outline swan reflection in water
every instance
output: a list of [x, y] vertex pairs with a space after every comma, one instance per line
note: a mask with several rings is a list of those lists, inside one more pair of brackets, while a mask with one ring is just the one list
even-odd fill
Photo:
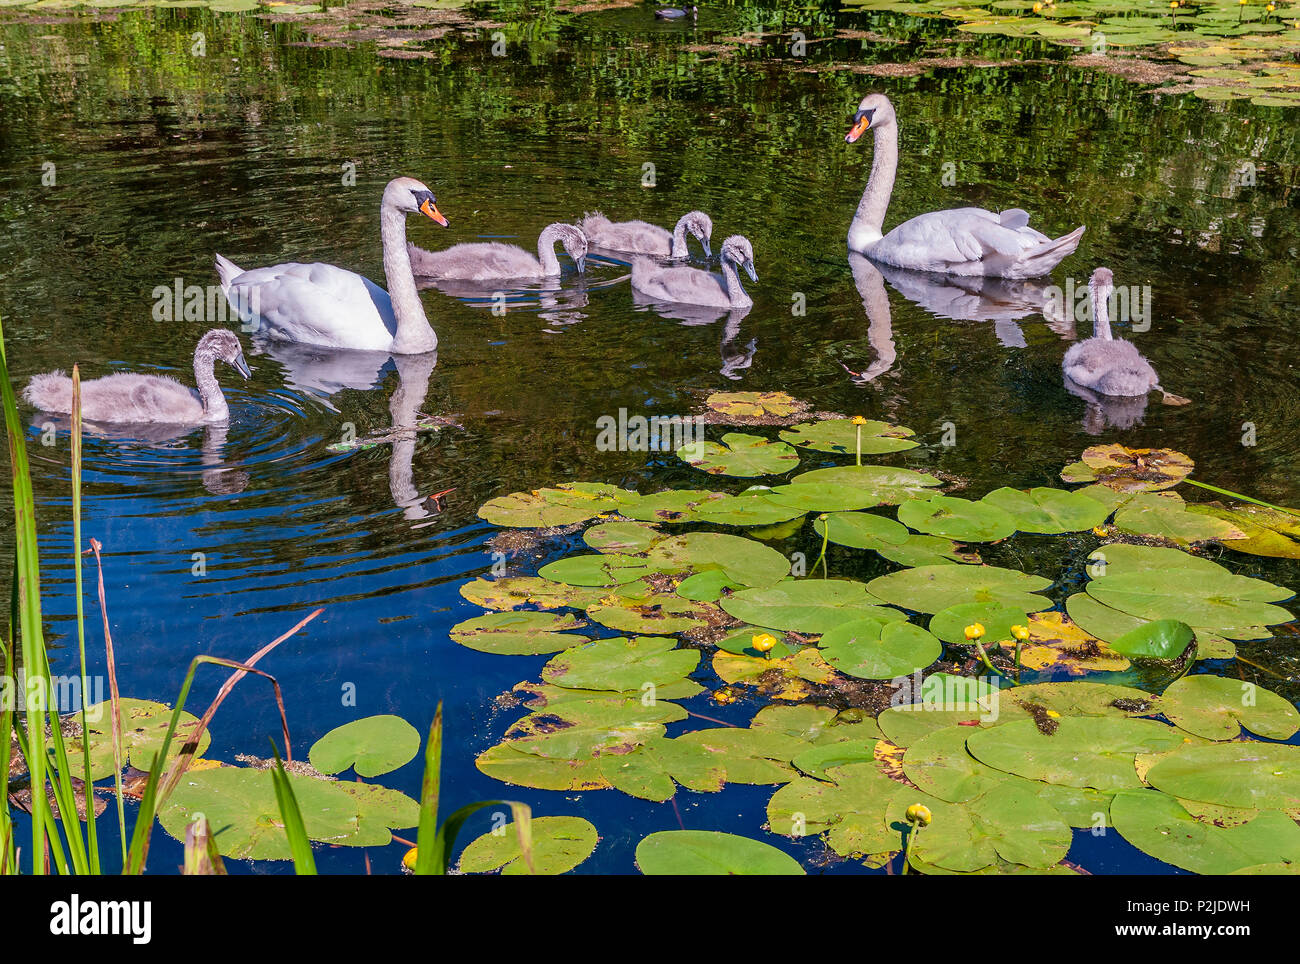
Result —
[[338, 412], [327, 397], [344, 389], [368, 391], [379, 386], [390, 368], [396, 371], [398, 383], [389, 399], [391, 425], [387, 431], [355, 441], [354, 446], [391, 445], [389, 465], [389, 491], [394, 504], [408, 521], [418, 522], [442, 511], [439, 499], [445, 492], [422, 496], [415, 482], [413, 462], [417, 438], [421, 431], [455, 424], [451, 419], [425, 416], [421, 411], [427, 399], [431, 375], [437, 363], [437, 352], [414, 355], [397, 355], [381, 352], [323, 350], [300, 344], [274, 340], [258, 340], [254, 346], [255, 353], [268, 355], [282, 366], [285, 385], [315, 395], [333, 411]]
[[729, 309], [720, 307], [658, 301], [632, 289], [633, 304], [639, 310], [649, 310], [668, 320], [676, 321], [685, 326], [696, 327], [711, 325], [723, 319], [720, 355], [723, 363], [719, 373], [733, 381], [742, 379], [741, 372], [751, 367], [757, 348], [757, 338], [751, 338], [746, 342], [741, 340], [741, 322], [750, 313], [751, 307]]

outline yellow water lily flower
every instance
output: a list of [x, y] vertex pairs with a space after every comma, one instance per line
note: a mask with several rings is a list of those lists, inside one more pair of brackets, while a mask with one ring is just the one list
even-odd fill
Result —
[[985, 627], [981, 624], [975, 623], [965, 627], [964, 633], [967, 640], [975, 640], [981, 638], [985, 633]]
[[1026, 626], [1020, 625], [1013, 625], [1011, 628], [1011, 632], [1013, 637], [1018, 640], [1023, 641], [1028, 639], [1030, 635], [1030, 631]]
[[921, 804], [913, 804], [907, 808], [905, 814], [908, 821], [913, 824], [918, 824], [923, 827], [929, 825], [932, 820], [932, 814], [928, 807]]
[[402, 865], [406, 870], [414, 872], [418, 855], [417, 852], [418, 848], [412, 847], [402, 856]]
[[858, 426], [862, 426], [867, 424], [868, 420], [863, 416], [858, 415], [851, 418], [851, 424]]
[[1092, 529], [1093, 534], [1103, 538], [1109, 535], [1108, 530], [1103, 526], [1097, 526]]
[[771, 652], [777, 643], [777, 639], [769, 633], [760, 633], [752, 635], [752, 648], [759, 652], [766, 654]]

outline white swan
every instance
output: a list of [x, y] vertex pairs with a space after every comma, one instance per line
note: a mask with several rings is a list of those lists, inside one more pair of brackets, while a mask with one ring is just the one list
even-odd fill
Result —
[[561, 243], [574, 262], [580, 274], [584, 269], [588, 246], [587, 238], [579, 228], [565, 223], [555, 223], [546, 227], [539, 236], [536, 256], [519, 246], [497, 242], [461, 243], [440, 251], [427, 251], [412, 244], [408, 246], [411, 263], [416, 274], [423, 278], [481, 282], [503, 280], [536, 280], [560, 276], [561, 268], [554, 249], [557, 241]]
[[869, 129], [874, 132], [874, 153], [871, 174], [848, 234], [848, 247], [886, 265], [958, 275], [979, 275], [1018, 279], [1044, 276], [1076, 249], [1085, 230], [1083, 226], [1054, 240], [1028, 226], [1029, 215], [1020, 208], [996, 213], [978, 208], [960, 208], [922, 214], [904, 222], [882, 237], [882, 227], [894, 184], [898, 159], [898, 137], [896, 117], [892, 104], [883, 94], [872, 94], [863, 99], [845, 141], [854, 143]]
[[[227, 404], [214, 375], [214, 361], [220, 357], [247, 378], [250, 374], [238, 337], [228, 330], [216, 329], [208, 332], [198, 341], [193, 362], [197, 391], [168, 376], [122, 372], [81, 383], [81, 410], [84, 421], [92, 423], [192, 425], [227, 421], [229, 413]], [[72, 380], [60, 371], [34, 376], [23, 391], [24, 400], [48, 413], [70, 414], [72, 410]]]
[[421, 213], [445, 227], [449, 221], [438, 211], [433, 193], [416, 178], [398, 177], [387, 183], [381, 206], [381, 233], [387, 292], [360, 274], [325, 263], [288, 263], [245, 271], [217, 253], [216, 266], [226, 298], [246, 323], [253, 323], [274, 338], [318, 346], [416, 355], [436, 349], [437, 338], [426, 317], [414, 281], [405, 238], [405, 213]]
[[1166, 404], [1186, 404], [1189, 400], [1169, 394], [1161, 387], [1158, 375], [1150, 363], [1130, 341], [1112, 338], [1108, 315], [1108, 301], [1113, 290], [1113, 274], [1108, 268], [1098, 267], [1089, 280], [1089, 294], [1092, 305], [1094, 324], [1094, 336], [1071, 347], [1064, 356], [1062, 368], [1066, 378], [1077, 385], [1103, 396], [1122, 398], [1144, 396], [1153, 390], [1160, 391]]
[[730, 308], [748, 307], [754, 303], [744, 290], [738, 276], [737, 267], [743, 267], [754, 282], [758, 281], [754, 266], [752, 245], [744, 236], [734, 235], [724, 241], [720, 254], [722, 275], [691, 267], [661, 265], [645, 257], [639, 257], [633, 261], [631, 272], [631, 286], [653, 300]]
[[679, 219], [671, 233], [662, 227], [640, 220], [613, 222], [599, 212], [588, 212], [579, 224], [591, 245], [613, 251], [682, 259], [689, 257], [687, 235], [688, 231], [701, 242], [706, 258], [711, 256], [710, 242], [713, 226], [710, 216], [697, 210], [686, 213]]

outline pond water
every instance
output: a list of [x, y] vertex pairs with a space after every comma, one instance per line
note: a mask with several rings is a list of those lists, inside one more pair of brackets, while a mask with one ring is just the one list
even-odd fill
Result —
[[[707, 484], [670, 454], [597, 450], [600, 416], [690, 414], [708, 391], [783, 389], [821, 409], [895, 421], [915, 429], [922, 446], [883, 461], [970, 480], [967, 493], [1057, 483], [1060, 469], [1096, 440], [1171, 447], [1192, 455], [1199, 479], [1285, 505], [1300, 504], [1294, 460], [1300, 416], [1294, 321], [1300, 311], [1300, 130], [1294, 111], [1163, 96], [1022, 42], [954, 40], [945, 27], [828, 8], [808, 14], [809, 54], [789, 57], [787, 36], [747, 45], [722, 40], [777, 18], [756, 4], [703, 10], [697, 24], [655, 24], [643, 6], [581, 14], [487, 6], [484, 19], [505, 25], [506, 56], [493, 56], [488, 28], [415, 43], [433, 59], [382, 57], [370, 43], [305, 47], [298, 25], [194, 10], [128, 12], [107, 21], [0, 21], [0, 293], [9, 362], [17, 378], [78, 362], [85, 378], [121, 368], [187, 374], [202, 322], [154, 320], [155, 287], [215, 284], [215, 251], [247, 267], [290, 260], [332, 262], [382, 281], [377, 210], [383, 183], [401, 173], [431, 184], [451, 229], [410, 220], [410, 238], [427, 246], [498, 236], [530, 245], [541, 227], [595, 210], [667, 224], [694, 207], [712, 214], [715, 250], [733, 232], [754, 243], [754, 308], [739, 319], [679, 319], [633, 303], [623, 263], [593, 257], [581, 281], [566, 269], [561, 291], [521, 290], [500, 315], [483, 299], [422, 292], [441, 345], [432, 361], [312, 357], [246, 341], [252, 379], [217, 370], [233, 409], [228, 432], [157, 441], [89, 437], [85, 457], [85, 535], [99, 538], [122, 692], [171, 701], [195, 653], [242, 658], [320, 605], [326, 612], [262, 664], [283, 686], [297, 755], [333, 726], [373, 713], [396, 713], [423, 730], [441, 699], [447, 722], [443, 799], [464, 802], [505, 792], [472, 763], [518, 716], [493, 702], [547, 659], [485, 655], [452, 643], [449, 627], [479, 613], [457, 590], [493, 563], [477, 508], [491, 497], [579, 478], [646, 490]], [[872, 89], [889, 94], [900, 116], [902, 163], [886, 226], [940, 206], [1024, 207], [1051, 236], [1087, 224], [1082, 244], [1050, 280], [1082, 286], [1098, 264], [1149, 296], [1150, 327], [1131, 334], [1186, 407], [1148, 406], [1139, 425], [1103, 426], [1061, 382], [1067, 328], [1028, 311], [1006, 320], [964, 318], [951, 289], [886, 284], [845, 258], [845, 235], [871, 164], [871, 145], [843, 143], [857, 101]], [[680, 793], [676, 804], [651, 804], [615, 793], [566, 794], [509, 788], [539, 814], [586, 815], [604, 838], [583, 872], [631, 872], [634, 844], [653, 830], [725, 827], [805, 856], [821, 848], [761, 832], [770, 787], [731, 787], [722, 795]], [[66, 434], [43, 446], [40, 416], [29, 416], [54, 670], [76, 672]], [[265, 755], [279, 718], [264, 680], [246, 679], [215, 718], [210, 756]], [[1070, 857], [1095, 872], [1170, 870], [1119, 840], [1077, 833]], [[345, 437], [383, 435], [408, 406], [455, 422], [408, 445], [332, 450]], [[1036, 62], [869, 77], [845, 66], [972, 54]], [[1270, 671], [1259, 682], [1296, 699], [1294, 647], [1265, 640], [1241, 650]], [[1232, 555], [1232, 569], [1300, 587], [1300, 566]], [[316, 857], [323, 871], [364, 872], [363, 851], [328, 847]], [[701, 696], [687, 708], [729, 720], [748, 721], [760, 702], [719, 708]], [[577, 545], [563, 541], [507, 560], [521, 574]], [[180, 861], [180, 844], [156, 833], [150, 868], [167, 872]], [[418, 796], [418, 762], [381, 781]], [[370, 853], [374, 872], [396, 872], [403, 847]], [[225, 673], [206, 670], [192, 700], [206, 706]], [[777, 548], [817, 553], [809, 527]], [[850, 30], [892, 30], [900, 45], [859, 40]], [[842, 563], [841, 573], [875, 575], [891, 566]], [[190, 34], [206, 31], [206, 57], [188, 54]], [[253, 865], [254, 872], [290, 873], [284, 863]]]

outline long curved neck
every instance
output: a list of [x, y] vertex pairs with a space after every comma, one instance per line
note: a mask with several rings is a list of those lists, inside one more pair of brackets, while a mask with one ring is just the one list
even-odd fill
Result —
[[426, 317], [415, 283], [406, 242], [405, 225], [405, 213], [393, 206], [384, 204], [381, 210], [381, 230], [384, 270], [396, 323], [393, 351], [404, 354], [416, 354], [435, 350], [438, 339]]
[[1090, 291], [1090, 297], [1092, 301], [1094, 326], [1093, 337], [1108, 340], [1113, 340], [1108, 315], [1108, 300], [1112, 289], [1108, 286], [1091, 286]]
[[874, 129], [873, 161], [870, 175], [851, 226], [849, 236], [850, 247], [856, 250], [880, 240], [885, 217], [895, 181], [898, 157], [897, 126], [891, 122]]
[[390, 410], [394, 432], [389, 468], [390, 493], [396, 505], [402, 508], [406, 519], [417, 520], [429, 515], [414, 480], [413, 466], [420, 409], [425, 403], [435, 359], [431, 354], [420, 357], [395, 359], [399, 383], [390, 400]]
[[555, 245], [559, 238], [559, 232], [555, 230], [553, 226], [549, 226], [539, 235], [537, 252], [543, 275], [548, 277], [561, 275], [560, 263], [555, 252]]
[[228, 419], [229, 412], [227, 403], [214, 374], [214, 358], [211, 353], [202, 350], [195, 353], [194, 370], [196, 385], [203, 407], [205, 421], [214, 422], [224, 421]]
[[725, 290], [731, 305], [744, 305], [749, 304], [750, 300], [742, 285], [734, 262], [729, 258], [723, 258], [721, 264]]
[[686, 258], [689, 254], [686, 234], [687, 230], [687, 216], [683, 216], [677, 223], [673, 232], [670, 250], [670, 258]]
[[876, 358], [858, 378], [862, 381], [873, 380], [891, 368], [896, 360], [896, 349], [892, 334], [892, 319], [891, 310], [883, 276], [868, 259], [860, 255], [850, 255], [851, 270], [869, 321], [867, 337], [869, 343], [876, 352]]

